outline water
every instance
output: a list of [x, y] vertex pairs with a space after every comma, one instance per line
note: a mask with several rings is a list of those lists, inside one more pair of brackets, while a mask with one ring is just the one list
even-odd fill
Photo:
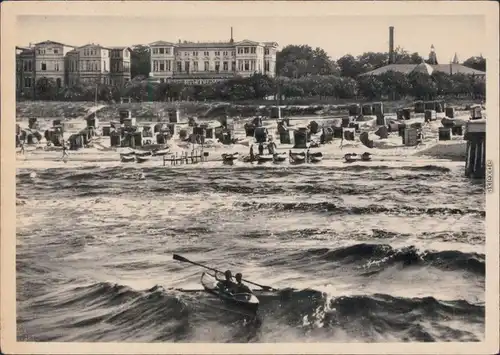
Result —
[[[366, 166], [325, 163], [319, 166], [223, 166], [219, 163], [207, 163], [200, 166], [163, 167], [111, 164], [61, 164], [56, 167], [17, 168], [17, 289], [18, 339], [42, 341], [287, 342], [422, 341], [480, 341], [484, 340], [485, 210], [484, 186], [463, 178], [463, 163], [373, 162]], [[248, 324], [237, 314], [216, 308], [213, 297], [200, 291], [184, 292], [178, 289], [200, 289], [201, 268], [173, 260], [173, 252], [219, 269], [243, 273], [244, 278], [282, 290], [278, 292], [257, 293], [260, 300], [260, 324]]]

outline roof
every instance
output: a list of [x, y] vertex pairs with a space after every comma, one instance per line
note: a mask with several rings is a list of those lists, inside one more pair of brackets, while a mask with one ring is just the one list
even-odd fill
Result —
[[230, 42], [190, 42], [186, 43], [178, 43], [174, 45], [175, 47], [182, 48], [232, 48], [236, 45], [235, 44]]
[[417, 72], [422, 73], [429, 75], [431, 75], [432, 74], [434, 70], [432, 66], [424, 62], [423, 62], [419, 64], [413, 69], [413, 72]]
[[124, 49], [133, 50], [128, 46], [112, 46], [108, 47], [109, 49], [114, 50], [126, 50]]
[[442, 72], [450, 74], [450, 71], [452, 74], [461, 73], [471, 75], [486, 75], [486, 73], [472, 68], [467, 67], [461, 64], [444, 64], [430, 65], [426, 63], [422, 63], [417, 65], [413, 64], [390, 64], [385, 66], [363, 74], [361, 74], [362, 76], [369, 75], [380, 75], [390, 71], [400, 72], [401, 73], [408, 74], [414, 71], [419, 71], [423, 72], [424, 70], [430, 75], [433, 71]]
[[66, 44], [49, 40], [45, 40], [47, 41], [38, 42], [40, 43], [35, 43], [35, 46], [49, 44], [53, 44], [58, 45], [71, 47], [76, 48], [76, 46]]
[[276, 42], [263, 42], [265, 46], [272, 46], [277, 47], [278, 45], [278, 43]]
[[91, 44], [87, 44], [79, 47], [76, 49], [81, 49], [87, 47], [97, 47], [97, 48], [110, 50], [112, 48], [108, 47], [105, 47], [98, 44], [97, 44], [89, 43]]
[[455, 74], [460, 73], [470, 75], [486, 75], [486, 72], [467, 67], [461, 64], [436, 64], [438, 65], [433, 65], [434, 70], [442, 72], [450, 73]]
[[164, 41], [160, 40], [161, 41], [156, 41], [149, 44], [150, 47], [155, 46], [172, 46], [175, 44], [173, 43]]

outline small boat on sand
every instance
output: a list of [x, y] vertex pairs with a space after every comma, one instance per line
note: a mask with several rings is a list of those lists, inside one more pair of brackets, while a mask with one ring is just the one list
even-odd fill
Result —
[[133, 155], [120, 155], [120, 158], [121, 162], [126, 163], [130, 162], [134, 162], [135, 160], [135, 156]]
[[163, 149], [161, 150], [157, 150], [152, 152], [152, 155], [155, 156], [164, 156], [171, 153], [169, 150], [170, 149]]
[[273, 155], [269, 154], [264, 154], [266, 155], [259, 155], [257, 156], [257, 160], [259, 163], [263, 163], [273, 161]]
[[323, 156], [322, 152], [313, 152], [315, 153], [310, 153], [309, 156], [310, 162], [314, 163], [321, 162], [323, 160]]
[[360, 155], [359, 155], [355, 153], [348, 153], [344, 155], [345, 162], [350, 163], [350, 162], [361, 161], [371, 161], [371, 153], [366, 152]]
[[291, 150], [289, 152], [290, 162], [295, 164], [304, 163], [306, 160], [306, 155], [304, 152], [298, 153], [292, 153]]
[[273, 156], [273, 162], [277, 163], [280, 162], [286, 161], [288, 157], [286, 152], [284, 153], [275, 153]]
[[154, 154], [150, 151], [135, 151], [135, 156], [138, 157], [144, 157], [151, 156]]
[[222, 158], [224, 162], [232, 162], [238, 159], [239, 157], [239, 153], [237, 152], [233, 153], [226, 153], [222, 154]]
[[353, 162], [358, 160], [357, 158], [357, 154], [355, 153], [348, 153], [344, 155], [344, 161], [348, 163]]
[[150, 157], [148, 156], [137, 156], [135, 157], [138, 164], [139, 163], [144, 163], [148, 161], [149, 161]]
[[371, 153], [366, 152], [364, 153], [360, 156], [362, 161], [371, 161]]

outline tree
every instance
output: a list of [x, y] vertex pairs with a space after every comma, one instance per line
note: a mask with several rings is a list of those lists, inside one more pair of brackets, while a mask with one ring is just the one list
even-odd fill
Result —
[[149, 77], [149, 73], [151, 72], [150, 53], [150, 47], [139, 45], [134, 47], [131, 53], [131, 77], [134, 78], [138, 75], [143, 75], [141, 76]]
[[36, 98], [40, 100], [54, 100], [58, 93], [58, 89], [55, 80], [51, 78], [41, 77], [36, 81], [35, 90]]
[[363, 96], [368, 99], [372, 100], [376, 98], [380, 98], [384, 90], [383, 84], [377, 76], [369, 75], [364, 76], [360, 76], [358, 80], [358, 86], [359, 94]]
[[276, 61], [276, 66], [278, 75], [293, 78], [297, 78], [309, 75], [330, 75], [338, 72], [335, 62], [332, 61], [324, 50], [318, 47], [314, 49], [307, 45], [290, 45], [277, 52]]
[[463, 62], [463, 65], [468, 67], [471, 68], [485, 72], [486, 70], [486, 59], [481, 56], [475, 56], [469, 58]]
[[384, 66], [388, 64], [388, 53], [376, 52], [366, 52], [356, 58], [358, 62], [364, 73], [365, 72], [368, 72], [373, 70]]
[[337, 65], [339, 66], [340, 70], [341, 76], [345, 77], [349, 77], [353, 78], [364, 72], [363, 69], [360, 64], [356, 59], [356, 58], [349, 54], [344, 56], [337, 60]]

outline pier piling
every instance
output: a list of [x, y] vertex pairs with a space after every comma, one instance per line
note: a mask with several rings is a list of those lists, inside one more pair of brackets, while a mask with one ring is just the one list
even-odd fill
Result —
[[468, 121], [466, 125], [466, 130], [464, 135], [464, 139], [467, 140], [466, 159], [465, 176], [473, 178], [485, 178], [486, 154], [486, 120], [482, 119], [474, 120]]

